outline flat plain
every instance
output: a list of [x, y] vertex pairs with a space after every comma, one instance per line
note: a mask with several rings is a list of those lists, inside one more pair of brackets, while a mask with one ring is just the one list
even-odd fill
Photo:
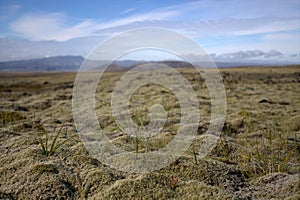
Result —
[[[217, 143], [209, 154], [203, 159], [197, 159], [197, 150], [201, 145], [201, 137], [195, 140], [185, 154], [164, 168], [150, 173], [131, 173], [121, 172], [101, 162], [90, 155], [79, 136], [72, 115], [72, 94], [76, 73], [34, 73], [0, 72], [0, 199], [298, 199], [300, 195], [299, 183], [300, 163], [300, 66], [286, 66], [284, 67], [248, 67], [220, 69], [226, 92], [227, 105], [226, 118], [222, 133]], [[124, 72], [105, 72], [96, 91], [96, 111], [99, 123], [113, 144], [131, 152], [142, 153], [158, 150], [172, 140], [177, 133], [180, 120], [180, 106], [176, 97], [170, 90], [158, 85], [145, 85], [134, 92], [130, 100], [130, 116], [139, 125], [147, 125], [151, 121], [147, 114], [153, 102], [163, 105], [168, 114], [164, 127], [157, 136], [146, 140], [131, 137], [118, 127], [111, 113], [111, 95], [115, 85]], [[205, 133], [209, 125], [211, 106], [210, 96], [204, 80], [194, 69], [178, 69], [193, 87], [199, 103], [200, 119], [198, 130], [199, 137]]]

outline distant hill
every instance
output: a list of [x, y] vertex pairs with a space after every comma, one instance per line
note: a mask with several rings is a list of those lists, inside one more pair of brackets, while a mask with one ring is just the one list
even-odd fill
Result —
[[[0, 71], [77, 71], [84, 60], [84, 58], [80, 56], [57, 56], [55, 57], [51, 57], [35, 59], [24, 60], [12, 61], [0, 62]], [[127, 70], [135, 67], [141, 64], [149, 62], [149, 61], [124, 60], [123, 60], [119, 60], [121, 61], [116, 61], [111, 64], [107, 70], [110, 71], [118, 71]], [[257, 64], [245, 63], [215, 62], [216, 66], [220, 68], [224, 68], [242, 66], [250, 66], [269, 65], [267, 64]], [[157, 63], [165, 64], [171, 67], [176, 68], [189, 68], [194, 67], [189, 63], [181, 61], [174, 61], [157, 61]], [[88, 61], [94, 69], [103, 69], [103, 63], [107, 63], [107, 61]], [[199, 63], [200, 67], [202, 65]]]
[[[164, 64], [165, 65], [169, 66], [173, 68], [193, 68], [194, 66], [190, 63], [182, 61], [167, 60], [165, 61], [157, 61], [156, 63]], [[224, 62], [215, 62], [215, 65], [219, 68], [224, 68], [237, 67], [248, 66], [252, 66], [267, 65], [265, 64], [260, 64], [246, 63]], [[129, 66], [128, 68], [132, 68], [138, 66], [139, 64], [148, 63], [145, 61], [139, 61], [141, 62], [137, 62]], [[207, 66], [207, 64], [207, 63], [203, 65], [203, 63], [198, 63], [195, 65], [200, 66], [204, 67]], [[208, 65], [209, 66], [210, 66], [210, 64]]]
[[52, 57], [36, 59], [22, 60], [14, 61], [0, 62], [0, 71], [73, 71], [78, 70], [80, 66], [84, 59], [83, 57], [79, 56], [55, 56], [57, 57]]
[[[80, 67], [82, 63], [85, 59], [81, 56], [57, 56], [53, 57], [34, 59], [11, 61], [0, 62], [0, 71], [77, 71]], [[119, 71], [128, 69], [132, 65], [136, 63], [140, 63], [139, 61], [127, 60], [123, 60], [114, 62], [108, 67], [107, 71]], [[96, 61], [86, 61], [90, 62], [91, 66], [99, 66], [94, 68], [100, 69], [103, 68], [102, 65], [105, 61], [100, 62]]]

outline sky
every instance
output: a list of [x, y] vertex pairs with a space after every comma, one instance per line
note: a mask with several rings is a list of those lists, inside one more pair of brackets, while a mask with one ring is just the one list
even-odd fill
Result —
[[[231, 61], [242, 62], [255, 61], [300, 63], [300, 0], [254, 0], [250, 1], [236, 0], [203, 0], [195, 1], [173, 0], [114, 0], [110, 1], [98, 0], [83, 1], [53, 0], [38, 1], [34, 0], [0, 0], [0, 61], [14, 60], [45, 57], [61, 55], [77, 55], [86, 56], [101, 42], [121, 32], [144, 27], [161, 27], [176, 31], [189, 37], [198, 43], [215, 61]], [[145, 54], [140, 54], [139, 59], [147, 59]], [[155, 55], [148, 55], [151, 59]]]

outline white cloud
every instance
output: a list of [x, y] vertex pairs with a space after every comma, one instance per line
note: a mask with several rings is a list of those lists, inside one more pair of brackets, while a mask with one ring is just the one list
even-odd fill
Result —
[[[274, 32], [287, 31], [300, 29], [300, 19], [298, 18], [274, 18], [270, 18], [272, 19], [267, 20], [269, 19], [263, 20], [267, 23], [256, 23], [256, 26], [248, 27], [238, 31], [235, 31], [234, 34], [239, 35], [249, 35], [253, 34], [270, 33]], [[259, 20], [258, 18], [257, 21]]]
[[[286, 32], [284, 33], [272, 33], [264, 34], [258, 37], [258, 39], [253, 40], [243, 43], [242, 42], [230, 44], [230, 43], [215, 45], [217, 46], [207, 47], [206, 49], [208, 52], [213, 53], [221, 54], [225, 52], [234, 52], [238, 50], [246, 51], [250, 49], [259, 49], [263, 51], [268, 51], [272, 49], [275, 49], [281, 52], [285, 55], [294, 54], [300, 52], [300, 33], [298, 32]], [[298, 60], [299, 62], [299, 57]]]
[[[10, 25], [11, 29], [22, 37], [34, 40], [52, 40], [63, 41], [76, 38], [102, 34], [111, 34], [134, 28], [138, 28], [147, 26], [158, 27], [163, 27], [173, 29], [188, 35], [193, 38], [206, 37], [210, 37], [216, 35], [247, 35], [297, 30], [300, 30], [300, 15], [295, 11], [298, 4], [297, 1], [291, 1], [287, 3], [279, 3], [279, 1], [274, 0], [274, 3], [265, 8], [268, 1], [264, 1], [257, 5], [258, 2], [245, 2], [241, 4], [235, 0], [228, 2], [214, 1], [202, 0], [204, 1], [189, 2], [157, 9], [145, 13], [141, 13], [103, 22], [99, 22], [95, 19], [90, 19], [84, 20], [76, 24], [69, 24], [66, 16], [62, 13], [34, 14], [28, 14], [22, 16]], [[136, 8], [128, 8], [121, 13], [121, 15], [131, 13]], [[232, 10], [233, 5], [237, 6], [233, 15]], [[278, 9], [282, 7], [280, 14], [278, 16]], [[259, 14], [263, 10], [263, 15]]]
[[179, 10], [183, 13], [190, 15], [190, 19], [193, 19], [199, 17], [198, 19], [205, 20], [217, 20], [227, 18], [241, 18], [239, 19], [248, 18], [276, 17], [300, 17], [299, 11], [300, 5], [300, 0], [289, 0], [284, 2], [281, 0], [256, 0], [248, 1], [232, 0], [228, 1], [212, 0], [200, 0], [196, 1], [191, 1], [186, 3], [182, 3], [177, 5], [169, 6], [162, 9], [169, 10]]
[[6, 23], [8, 21], [12, 20], [12, 19], [20, 10], [22, 8], [21, 5], [17, 4], [13, 4], [3, 5], [2, 4], [1, 2], [0, 11], [0, 19], [1, 25]]
[[21, 9], [21, 5], [19, 4], [14, 3], [16, 4], [1, 5], [1, 12], [5, 12], [5, 14], [13, 14], [17, 12]]
[[54, 41], [32, 41], [24, 39], [14, 39], [0, 38], [0, 61], [25, 59], [45, 57], [45, 56], [72, 55], [77, 55], [86, 56], [97, 44], [105, 39], [105, 37], [95, 36], [90, 36], [92, 37], [79, 38], [62, 42]]
[[178, 14], [178, 11], [170, 11], [166, 12], [158, 11], [154, 11], [152, 12], [143, 14], [135, 15], [119, 19], [101, 23], [98, 23], [94, 20], [88, 19], [74, 25], [67, 25], [66, 16], [62, 13], [54, 13], [38, 15], [36, 14], [30, 14], [24, 15], [12, 23], [10, 24], [10, 28], [17, 33], [22, 37], [27, 38], [33, 40], [50, 40], [65, 41], [70, 39], [84, 37], [94, 35], [101, 34], [101, 31], [107, 29], [145, 21], [162, 20]]
[[[241, 3], [237, 0], [227, 1], [204, 0], [202, 1], [189, 2], [157, 9], [147, 12], [132, 15], [133, 11], [138, 12], [133, 8], [129, 8], [120, 13], [122, 17], [102, 22], [95, 19], [86, 19], [76, 23], [70, 24], [68, 16], [62, 13], [25, 14], [14, 20], [10, 25], [11, 30], [15, 32], [18, 36], [35, 41], [55, 40], [61, 42], [40, 43], [34, 46], [35, 42], [28, 45], [20, 46], [22, 50], [19, 55], [26, 56], [26, 48], [30, 50], [30, 56], [36, 55], [40, 56], [46, 52], [51, 55], [58, 53], [70, 54], [79, 53], [74, 48], [74, 44], [84, 46], [83, 41], [88, 41], [88, 48], [85, 48], [85, 52], [92, 49], [93, 45], [98, 43], [100, 39], [94, 39], [94, 36], [106, 37], [127, 30], [134, 28], [147, 27], [162, 27], [172, 29], [187, 35], [194, 39], [200, 39], [205, 40], [217, 36], [229, 36], [238, 38], [247, 35], [257, 35], [262, 34], [249, 41], [240, 41], [231, 45], [222, 44], [222, 41], [218, 41], [216, 47], [207, 50], [213, 52], [221, 54], [225, 52], [236, 52], [227, 54], [230, 56], [244, 58], [246, 57], [251, 58], [255, 57], [265, 58], [266, 54], [271, 49], [276, 49], [284, 54], [291, 53], [300, 52], [300, 34], [296, 31], [300, 30], [299, 0], [293, 0], [283, 3], [278, 0], [267, 0], [261, 2], [257, 0]], [[17, 11], [21, 8], [16, 4], [9, 9]], [[0, 52], [3, 56], [7, 48], [1, 45]], [[254, 51], [248, 51], [248, 49], [261, 49]], [[4, 55], [11, 55], [8, 52]], [[12, 49], [11, 53], [16, 53]], [[31, 45], [36, 48], [29, 47]]]
[[266, 58], [273, 57], [282, 56], [284, 55], [280, 52], [275, 50], [271, 50], [265, 54], [264, 57]]
[[218, 55], [214, 55], [214, 57], [216, 60], [223, 59], [239, 61], [247, 60], [255, 58], [255, 59], [260, 58], [268, 58], [273, 57], [282, 56], [284, 55], [280, 52], [275, 50], [271, 50], [267, 52], [266, 52], [256, 49], [257, 50], [237, 51], [238, 52], [225, 53]]
[[[0, 39], [0, 61], [18, 60], [23, 59], [37, 58], [49, 56], [68, 55], [80, 55], [84, 56], [88, 55], [89, 51], [95, 47], [95, 45], [104, 40], [104, 37], [96, 37], [92, 36], [94, 37], [89, 37], [65, 41], [66, 42], [48, 41], [32, 41], [21, 39], [18, 40], [14, 39], [6, 39], [4, 38]], [[300, 63], [300, 53], [296, 52], [292, 54], [283, 54], [282, 52], [275, 50], [270, 50], [264, 51], [260, 49], [251, 50], [235, 51], [228, 51], [225, 49], [223, 49], [222, 53], [216, 54], [210, 54], [214, 61], [221, 62], [236, 62], [245, 63], [260, 62], [281, 61], [287, 63]], [[130, 58], [129, 56], [128, 59], [138, 59], [136, 58], [145, 59], [155, 59], [156, 54], [152, 55], [146, 54], [149, 52], [142, 51], [138, 51], [134, 54], [130, 54]], [[166, 59], [171, 58], [172, 57], [168, 55], [159, 56]], [[81, 48], [73, 48], [79, 46]]]
[[10, 26], [13, 31], [26, 38], [33, 40], [53, 40], [62, 41], [74, 38], [87, 36], [90, 35], [93, 30], [92, 27], [96, 24], [91, 20], [86, 20], [79, 23], [73, 26], [66, 26], [65, 22], [67, 17], [62, 13], [49, 13], [51, 14], [35, 15], [25, 15], [21, 17], [11, 24]]
[[195, 39], [199, 38], [203, 38], [222, 35], [232, 35], [238, 36], [258, 34], [262, 34], [278, 32], [283, 31], [292, 31], [300, 29], [300, 19], [296, 18], [267, 18], [233, 19], [210, 20], [208, 21], [192, 20], [188, 21], [180, 20], [158, 20], [154, 19], [150, 20], [146, 20], [147, 16], [145, 18], [141, 18], [129, 17], [124, 20], [120, 20], [116, 22], [113, 21], [106, 24], [102, 24], [98, 26], [100, 33], [113, 33], [140, 27], [162, 27], [172, 29], [188, 36]]
[[153, 11], [155, 12], [151, 12], [143, 14], [134, 15], [121, 19], [110, 21], [106, 23], [99, 23], [96, 27], [99, 31], [104, 29], [113, 28], [121, 26], [128, 25], [136, 23], [151, 21], [162, 20], [167, 19], [172, 16], [176, 15], [179, 13], [176, 11], [170, 11], [166, 12], [158, 11]]
[[231, 52], [218, 54], [212, 53], [214, 54], [210, 54], [211, 58], [216, 62], [228, 62], [249, 63], [274, 63], [272, 64], [284, 63], [288, 64], [289, 63], [299, 63], [300, 59], [300, 54], [285, 55], [281, 52], [276, 50], [264, 51], [256, 49], [257, 50], [251, 50]]
[[121, 15], [130, 13], [136, 10], [135, 8], [129, 8], [125, 10], [120, 13]]
[[300, 33], [298, 32], [296, 33], [279, 33], [271, 34], [267, 34], [262, 37], [263, 40], [268, 41], [278, 41], [293, 42], [299, 45], [300, 47]]

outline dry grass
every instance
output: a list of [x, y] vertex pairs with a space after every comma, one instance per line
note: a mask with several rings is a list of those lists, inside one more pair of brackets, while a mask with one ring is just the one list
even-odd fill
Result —
[[[220, 140], [210, 154], [204, 159], [197, 159], [197, 153], [201, 144], [201, 135], [208, 128], [211, 110], [210, 97], [204, 81], [193, 69], [183, 69], [179, 70], [191, 84], [198, 98], [201, 121], [198, 130], [199, 136], [183, 156], [165, 168], [148, 174], [130, 174], [117, 171], [91, 157], [79, 139], [72, 117], [71, 106], [71, 98], [75, 73], [30, 73], [26, 74], [10, 73], [0, 73], [0, 164], [0, 198], [9, 199], [41, 199], [45, 198], [66, 199], [181, 199], [252, 199], [269, 198], [282, 199], [286, 198], [295, 199], [299, 196], [300, 140], [300, 66], [288, 67], [235, 68], [221, 70], [226, 90], [228, 107], [226, 121]], [[166, 88], [158, 85], [146, 85], [135, 91], [130, 100], [130, 116], [139, 125], [146, 125], [151, 121], [147, 113], [152, 105], [158, 103], [163, 105], [168, 114], [164, 129], [158, 134], [150, 138], [130, 137], [117, 126], [111, 113], [110, 102], [112, 89], [124, 72], [106, 72], [97, 90], [96, 97], [97, 102], [96, 111], [100, 125], [114, 144], [128, 151], [139, 153], [153, 151], [161, 148], [174, 138], [180, 124], [180, 106], [175, 95]], [[43, 137], [36, 137], [36, 133], [43, 130], [48, 130]], [[36, 124], [43, 124], [43, 128], [37, 131]]]

